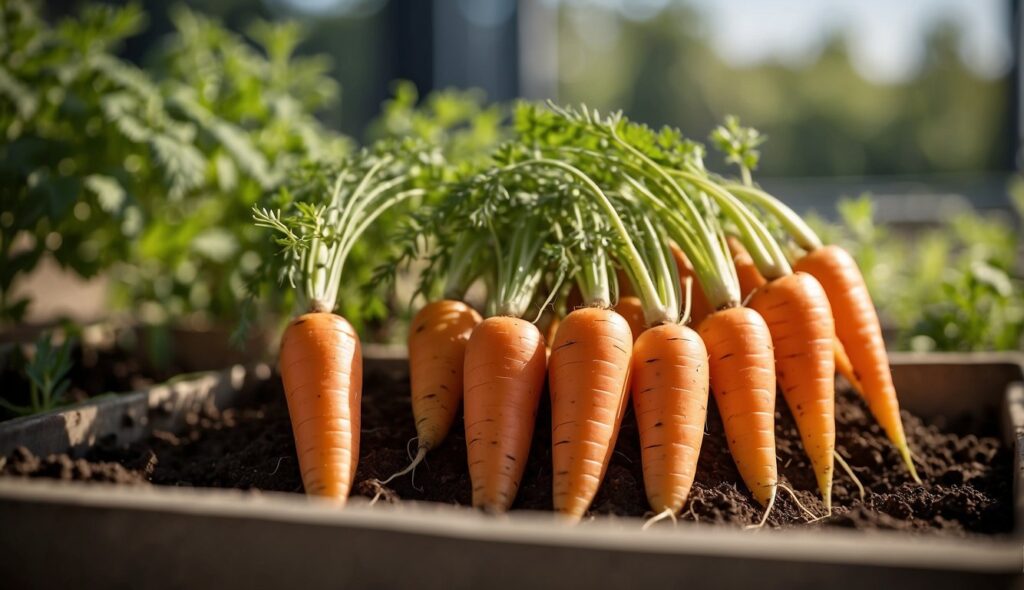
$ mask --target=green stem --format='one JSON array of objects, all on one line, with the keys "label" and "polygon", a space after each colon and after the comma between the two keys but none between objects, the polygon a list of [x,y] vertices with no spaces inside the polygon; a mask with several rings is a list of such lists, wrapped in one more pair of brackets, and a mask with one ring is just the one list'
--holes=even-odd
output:
[{"label": "green stem", "polygon": [[724,214],[737,226],[741,239],[757,266],[766,277],[783,276],[788,265],[780,250],[777,257],[771,247],[762,241],[762,235],[754,226],[761,223],[755,218],[744,214],[742,205],[728,192],[713,182],[698,174],[677,170],[676,175],[697,187],[715,199]]},{"label": "green stem", "polygon": [[[716,276],[722,277],[722,270],[728,276],[729,270],[733,265],[727,249],[723,250],[715,244],[714,236],[721,233],[719,228],[712,230],[711,221],[707,220],[701,215],[692,201],[683,189],[667,171],[631,144],[620,138],[613,123],[608,128],[613,139],[652,169],[668,184],[689,216],[689,222],[696,224],[698,237],[703,241],[715,269],[719,271]],[[738,284],[738,281],[730,281],[726,280],[727,285],[722,285],[724,291],[736,291],[738,300],[738,286],[732,289],[733,284]],[[734,303],[732,301],[722,301],[722,305]],[[723,278],[717,278],[715,282],[721,282]],[[718,291],[718,287],[712,290]]]},{"label": "green stem", "polygon": [[[577,260],[570,252],[570,257],[575,266],[580,267],[576,279],[579,286],[584,305],[607,308],[611,307],[612,299],[609,275],[609,263],[607,252],[601,246],[596,246],[593,250],[584,252],[584,261]],[[573,202],[573,209],[577,227],[582,231],[592,230],[601,226],[601,220],[596,214],[592,224],[586,224],[577,204]]]},{"label": "green stem", "polygon": [[723,185],[741,198],[763,208],[778,220],[785,230],[802,249],[813,251],[822,247],[822,241],[800,216],[796,214],[793,210],[771,195],[757,188],[730,183]]},{"label": "green stem", "polygon": [[546,158],[540,158],[521,162],[506,167],[506,172],[521,167],[539,166],[562,170],[580,182],[595,199],[598,205],[606,215],[613,229],[620,238],[623,249],[621,254],[622,262],[636,274],[635,284],[642,299],[650,304],[650,309],[645,307],[645,318],[651,324],[670,321],[670,312],[659,300],[658,293],[651,276],[645,267],[643,259],[630,237],[625,225],[608,197],[591,178],[573,165],[557,160]]},{"label": "green stem", "polygon": [[452,250],[453,254],[446,267],[446,275],[442,298],[452,300],[462,300],[473,281],[478,277],[480,262],[479,258],[480,237],[475,233],[464,233],[459,239],[456,245]]}]

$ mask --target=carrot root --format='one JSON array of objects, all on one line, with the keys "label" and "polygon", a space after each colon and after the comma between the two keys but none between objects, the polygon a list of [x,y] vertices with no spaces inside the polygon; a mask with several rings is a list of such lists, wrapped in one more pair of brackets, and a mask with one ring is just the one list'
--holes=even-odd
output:
[{"label": "carrot root", "polygon": [[768,327],[761,315],[752,309],[743,307],[732,307],[711,314],[700,325],[699,332],[708,349],[710,374],[710,386],[722,419],[731,455],[747,488],[760,504],[767,507],[776,495],[778,476],[774,426],[776,375],[772,341]]},{"label": "carrot root", "polygon": [[633,341],[628,323],[622,316],[611,310],[594,307],[576,309],[563,320],[553,343],[549,369],[549,385],[552,413],[553,501],[555,509],[573,520],[579,520],[589,507],[603,478],[615,446],[625,406],[628,401]]},{"label": "carrot root", "polygon": [[420,445],[415,456],[409,465],[403,469],[393,474],[386,479],[380,482],[382,485],[386,485],[396,478],[414,471],[425,458],[428,450],[427,447]]},{"label": "carrot root", "polygon": [[466,349],[464,414],[469,472],[472,485],[473,506],[492,513],[501,513],[508,510],[515,498],[530,449],[546,369],[546,349],[542,335],[533,324],[518,318],[495,316],[482,321],[473,331]]},{"label": "carrot root", "polygon": [[[859,491],[859,496],[862,503],[865,499],[866,495],[865,489],[858,477],[855,474],[852,469],[838,451],[835,451],[835,458],[836,460],[855,484]],[[829,510],[831,514],[831,508],[829,505]]]},{"label": "carrot root", "polygon": [[832,313],[825,291],[813,276],[800,272],[776,279],[761,286],[751,296],[750,307],[761,314],[768,326],[773,343],[778,385],[797,425],[803,447],[815,473],[820,493],[826,508],[831,508],[831,490],[834,473],[835,425],[835,332]]},{"label": "carrot root", "polygon": [[687,501],[695,476],[704,434],[709,392],[708,353],[703,341],[693,329],[676,324],[663,324],[645,331],[634,345],[632,400],[639,433],[645,493],[652,509],[656,512],[678,513]]},{"label": "carrot root", "polygon": [[297,451],[301,476],[307,494],[328,497],[344,505],[350,492],[359,456],[360,410],[362,383],[362,362],[360,341],[351,325],[342,317],[326,312],[312,312],[303,315],[291,322],[283,335],[279,364]]},{"label": "carrot root", "polygon": [[455,419],[463,397],[463,376],[466,347],[473,329],[482,321],[479,314],[465,303],[453,300],[439,300],[428,304],[418,312],[410,325],[408,343],[412,408],[420,447],[425,447],[428,451],[436,447],[447,435]]}]

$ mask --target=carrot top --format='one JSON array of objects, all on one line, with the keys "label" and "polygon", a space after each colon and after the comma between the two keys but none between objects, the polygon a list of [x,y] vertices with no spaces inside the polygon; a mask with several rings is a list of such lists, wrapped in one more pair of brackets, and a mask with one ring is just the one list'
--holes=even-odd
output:
[{"label": "carrot top", "polygon": [[360,237],[381,214],[402,201],[426,194],[426,189],[416,185],[432,171],[431,151],[412,141],[383,142],[347,158],[338,165],[319,164],[302,169],[275,197],[277,208],[253,207],[254,225],[274,230],[278,235],[276,240],[283,248],[276,266],[282,282],[287,281],[297,292],[301,309],[311,311],[331,311],[335,308],[345,262]]},{"label": "carrot top", "polygon": [[[723,188],[753,207],[762,209],[769,214],[769,218],[780,224],[785,232],[802,248],[811,251],[821,247],[823,243],[801,217],[774,197],[754,185],[751,172],[758,166],[760,154],[758,147],[767,139],[755,129],[741,126],[738,117],[728,116],[724,123],[712,132],[711,140],[724,155],[727,162],[737,165],[740,169],[742,182],[719,179],[719,183]],[[750,213],[756,219],[760,218],[755,214]]]}]

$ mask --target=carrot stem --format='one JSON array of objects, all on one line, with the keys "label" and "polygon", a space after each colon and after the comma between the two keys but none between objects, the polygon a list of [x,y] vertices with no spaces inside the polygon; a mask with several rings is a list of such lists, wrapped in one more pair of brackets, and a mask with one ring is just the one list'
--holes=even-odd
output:
[{"label": "carrot stem", "polygon": [[823,246],[822,241],[806,222],[790,208],[774,197],[764,191],[751,186],[745,186],[733,183],[723,185],[739,197],[763,208],[780,222],[786,231],[800,247],[812,252]]}]

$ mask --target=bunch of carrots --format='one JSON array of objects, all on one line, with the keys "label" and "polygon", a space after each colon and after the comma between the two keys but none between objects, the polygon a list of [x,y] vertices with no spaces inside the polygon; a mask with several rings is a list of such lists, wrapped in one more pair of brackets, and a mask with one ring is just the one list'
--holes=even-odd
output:
[{"label": "bunch of carrots", "polygon": [[[709,399],[714,398],[742,482],[768,515],[780,489],[775,448],[775,410],[777,389],[793,414],[825,507],[830,510],[834,465],[846,466],[835,450],[835,373],[840,372],[864,399],[915,480],[919,481],[904,433],[878,318],[859,269],[846,251],[823,243],[799,216],[752,181],[762,137],[729,118],[711,140],[739,170],[738,179],[707,170],[702,146],[670,128],[655,131],[616,114],[522,103],[514,113],[512,138],[479,165],[454,167],[428,145],[379,146],[348,158],[317,191],[296,190],[281,208],[255,210],[256,224],[277,230],[285,275],[300,295],[304,312],[288,326],[281,343],[280,364],[306,492],[344,502],[351,488],[358,454],[361,361],[358,337],[344,319],[332,313],[346,256],[360,236],[385,209],[419,201],[403,236],[403,258],[422,262],[418,292],[429,301],[413,318],[408,339],[412,410],[418,448],[405,476],[445,439],[462,410],[474,507],[502,513],[512,506],[523,474],[545,385],[551,397],[553,508],[571,522],[584,517],[605,475],[628,404],[632,404],[641,442],[645,492],[656,519],[676,517],[684,507],[697,471]],[[478,311],[463,299],[474,283],[486,287],[486,307]],[[545,336],[535,324],[551,309],[561,309]]]}]

